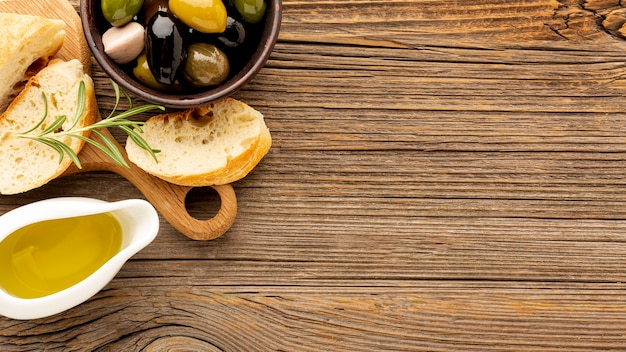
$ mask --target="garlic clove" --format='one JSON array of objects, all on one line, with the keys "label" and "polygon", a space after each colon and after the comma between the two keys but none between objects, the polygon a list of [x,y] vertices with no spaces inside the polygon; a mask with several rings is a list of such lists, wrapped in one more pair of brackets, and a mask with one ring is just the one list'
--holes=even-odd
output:
[{"label": "garlic clove", "polygon": [[136,22],[131,22],[123,26],[117,27],[112,27],[102,34],[102,41],[105,53],[114,61],[119,64],[125,64],[130,62],[140,55],[144,48],[144,36],[145,30],[143,26]]}]

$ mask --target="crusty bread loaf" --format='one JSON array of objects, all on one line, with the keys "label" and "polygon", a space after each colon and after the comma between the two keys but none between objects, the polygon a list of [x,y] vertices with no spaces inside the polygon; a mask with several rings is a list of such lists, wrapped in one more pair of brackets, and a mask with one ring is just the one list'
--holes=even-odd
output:
[{"label": "crusty bread loaf", "polygon": [[158,163],[149,154],[138,146],[129,138],[126,142],[126,150],[131,161],[148,173],[175,184],[190,186],[207,186],[231,183],[244,177],[252,170],[269,150],[271,145],[271,136],[261,113],[244,103],[231,98],[226,98],[208,105],[179,112],[158,115],[150,118],[142,128],[143,132],[142,136],[152,148],[160,150],[157,154]]},{"label": "crusty bread loaf", "polygon": [[[85,74],[81,63],[77,60],[64,61],[60,59],[54,59],[36,75],[30,79],[24,88],[0,117],[0,164],[3,168],[0,172],[0,194],[17,194],[41,186],[65,171],[72,161],[65,155],[59,164],[59,154],[52,148],[34,140],[14,137],[16,133],[23,133],[34,127],[45,115],[45,105],[41,93],[46,95],[48,103],[48,112],[45,122],[30,134],[36,134],[44,129],[60,116],[65,115],[67,119],[62,128],[67,129],[73,122],[76,115],[79,86],[81,81],[85,82],[86,94],[85,108],[74,129],[93,124],[97,115],[93,83],[89,75]],[[64,137],[59,139],[77,153],[83,148],[84,142],[76,138]]]},{"label": "crusty bread loaf", "polygon": [[12,98],[24,87],[20,84],[46,65],[51,57],[55,55],[61,48],[65,38],[65,24],[62,20],[52,19],[36,16],[7,13],[0,13],[0,77],[2,77],[2,84],[0,84],[0,112],[4,111]]}]

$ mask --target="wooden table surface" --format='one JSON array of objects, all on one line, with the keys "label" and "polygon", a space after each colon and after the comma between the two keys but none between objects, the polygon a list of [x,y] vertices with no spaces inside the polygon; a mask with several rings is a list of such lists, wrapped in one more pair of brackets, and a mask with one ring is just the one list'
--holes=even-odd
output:
[{"label": "wooden table surface", "polygon": [[[106,288],[80,306],[51,317],[29,322],[0,318],[0,351],[72,350],[151,351],[174,349],[206,351],[556,351],[626,350],[626,26],[626,6],[615,0],[466,0],[309,1],[285,0],[280,38],[264,70],[235,97],[263,112],[274,139],[271,151],[248,177],[233,184],[240,208],[235,223],[225,235],[213,241],[191,241],[162,219],[158,239],[130,260]],[[66,177],[21,195],[0,197],[0,213],[39,199],[61,196],[95,196],[109,201],[143,196],[123,178],[104,171]],[[218,203],[210,189],[196,189],[188,205],[198,217],[209,216]],[[93,60],[100,109],[107,112],[112,102],[109,83]]]}]

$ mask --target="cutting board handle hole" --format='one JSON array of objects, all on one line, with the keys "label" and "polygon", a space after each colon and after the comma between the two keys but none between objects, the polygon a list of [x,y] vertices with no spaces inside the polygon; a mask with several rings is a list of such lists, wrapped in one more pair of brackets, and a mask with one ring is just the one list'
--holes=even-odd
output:
[{"label": "cutting board handle hole", "polygon": [[185,198],[185,206],[190,216],[201,221],[212,219],[219,211],[221,206],[221,200],[219,194],[211,187],[195,187],[190,189]]}]

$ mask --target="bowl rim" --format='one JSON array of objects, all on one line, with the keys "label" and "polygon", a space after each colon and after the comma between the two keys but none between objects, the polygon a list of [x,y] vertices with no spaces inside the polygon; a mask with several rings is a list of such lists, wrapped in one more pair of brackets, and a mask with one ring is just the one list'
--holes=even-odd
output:
[{"label": "bowl rim", "polygon": [[251,59],[242,69],[223,84],[202,92],[184,95],[159,91],[143,85],[127,74],[110,58],[104,52],[101,38],[102,34],[98,29],[96,16],[92,16],[97,2],[93,0],[80,0],[80,14],[84,35],[92,55],[105,73],[122,88],[128,92],[150,103],[166,106],[170,108],[185,109],[207,104],[232,95],[238,91],[252,79],[262,68],[269,58],[277,41],[282,21],[282,0],[268,0],[265,17],[266,17],[261,42],[253,54]]}]

